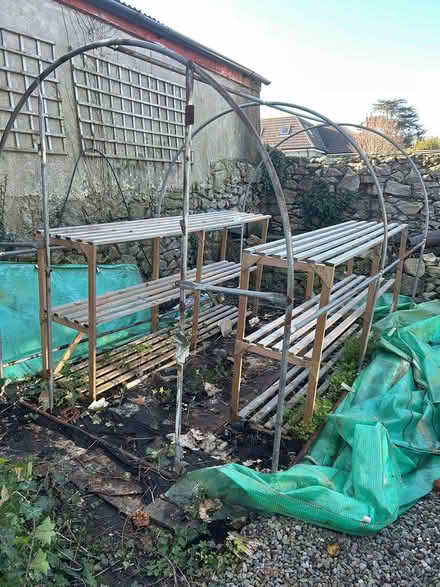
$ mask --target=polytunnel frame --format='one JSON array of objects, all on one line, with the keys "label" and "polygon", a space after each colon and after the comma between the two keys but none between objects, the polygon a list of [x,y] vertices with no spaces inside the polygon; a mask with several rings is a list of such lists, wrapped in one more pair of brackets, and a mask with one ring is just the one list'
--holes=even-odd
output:
[{"label": "polytunnel frame", "polygon": [[[64,63],[76,56],[98,48],[106,47],[135,46],[160,53],[184,65],[186,91],[183,196],[181,259],[180,303],[179,308],[180,313],[179,328],[176,338],[176,360],[178,368],[178,387],[177,391],[175,436],[176,452],[176,469],[180,467],[182,452],[180,441],[183,386],[183,369],[189,350],[189,344],[185,337],[184,328],[185,289],[191,289],[191,283],[185,281],[187,269],[189,200],[191,165],[192,128],[194,123],[194,107],[192,101],[195,74],[219,93],[237,114],[253,138],[270,177],[280,211],[286,244],[287,270],[288,277],[282,353],[280,364],[280,378],[272,463],[272,471],[278,471],[279,454],[287,368],[287,363],[294,295],[294,264],[291,231],[286,201],[280,181],[269,155],[258,133],[240,106],[214,78],[195,63],[161,45],[145,41],[121,38],[123,39],[107,39],[87,44],[66,53],[55,61],[39,74],[25,91],[11,114],[0,141],[0,157],[11,129],[22,107],[33,92],[47,76]],[[388,239],[387,230],[387,218],[382,190],[377,177],[366,155],[353,140],[340,126],[324,116],[312,110],[295,104],[282,102],[276,106],[297,109],[312,115],[334,128],[350,142],[370,171],[377,190],[384,223],[384,241],[380,266],[381,273],[384,267]],[[42,188],[43,208],[47,207],[45,168],[42,162]],[[46,280],[50,282],[50,249],[45,246],[47,266]],[[232,292],[236,295],[255,296],[255,292],[236,289]],[[251,96],[242,96],[258,105],[271,105]],[[44,227],[45,243],[49,241],[48,219]],[[50,407],[53,408],[53,385],[49,385]],[[40,124],[40,133],[44,140],[44,125]],[[44,146],[41,147],[43,162]],[[266,299],[272,294],[265,294]]]},{"label": "polytunnel frame", "polygon": [[[52,63],[36,77],[24,92],[11,114],[2,135],[0,142],[0,158],[4,150],[7,139],[19,113],[30,96],[53,71],[76,56],[98,48],[115,48],[123,46],[134,46],[163,54],[185,66],[186,105],[185,110],[185,147],[183,193],[183,211],[181,223],[182,237],[181,280],[179,287],[181,291],[179,309],[180,315],[178,332],[176,336],[176,359],[178,370],[178,386],[177,390],[175,435],[176,453],[175,468],[180,469],[182,450],[180,443],[183,387],[183,369],[186,357],[189,352],[189,345],[183,330],[186,293],[183,284],[186,278],[187,263],[189,200],[191,165],[190,157],[192,138],[192,128],[194,121],[194,107],[192,103],[192,97],[194,82],[194,73],[219,93],[236,113],[255,140],[257,148],[264,162],[273,186],[280,212],[287,245],[288,279],[285,327],[282,356],[280,364],[280,389],[285,387],[287,370],[288,348],[294,289],[294,268],[291,232],[286,201],[278,176],[271,160],[255,128],[236,102],[214,78],[195,63],[159,44],[135,39],[121,38],[123,39],[106,39],[86,44],[66,53]],[[50,294],[50,281],[51,267],[49,241],[49,226],[48,215],[44,215],[44,231],[46,270],[46,282]],[[43,205],[43,210],[47,210],[45,147],[41,144],[41,186]],[[53,410],[53,376],[50,368],[49,379],[49,408]],[[43,142],[45,138],[44,123],[44,114],[40,114],[40,136]],[[255,296],[255,292],[243,290],[234,290],[237,295]],[[51,321],[50,311],[46,320]],[[51,353],[52,343],[49,339]]]}]

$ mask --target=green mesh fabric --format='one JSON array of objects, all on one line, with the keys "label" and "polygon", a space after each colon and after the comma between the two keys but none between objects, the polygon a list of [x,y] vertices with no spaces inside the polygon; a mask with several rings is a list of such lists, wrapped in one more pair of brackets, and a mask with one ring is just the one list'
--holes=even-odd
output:
[{"label": "green mesh fabric", "polygon": [[[0,263],[0,334],[2,343],[3,363],[18,360],[41,351],[39,315],[38,273],[35,265],[28,263]],[[87,298],[88,293],[87,282],[87,265],[63,265],[54,267],[51,274],[52,300],[53,306]],[[141,283],[142,279],[137,265],[100,265],[97,274],[97,294],[101,294]],[[149,323],[98,338],[98,348],[111,347],[117,343],[150,331]],[[38,358],[5,368],[4,376],[8,378],[18,378],[38,372],[41,368],[41,359]],[[98,333],[125,327],[142,320],[149,320],[150,309],[98,326]],[[70,343],[77,332],[61,325],[53,323],[53,348]],[[87,344],[83,344],[76,348],[74,358],[87,353]],[[54,361],[61,357],[63,351],[54,354]]]},{"label": "green mesh fabric", "polygon": [[378,302],[380,320],[374,325],[381,337],[378,350],[372,362],[361,373],[354,383],[353,388],[330,419],[309,454],[313,460],[276,474],[263,474],[237,464],[202,469],[188,474],[167,493],[169,498],[181,503],[202,490],[212,497],[220,497],[228,507],[240,506],[269,515],[280,514],[296,518],[335,530],[357,535],[367,535],[378,531],[391,523],[419,499],[431,491],[434,480],[440,478],[440,301],[434,301],[413,306],[408,299],[402,298],[399,307],[407,308],[389,315],[390,297],[384,297]]}]

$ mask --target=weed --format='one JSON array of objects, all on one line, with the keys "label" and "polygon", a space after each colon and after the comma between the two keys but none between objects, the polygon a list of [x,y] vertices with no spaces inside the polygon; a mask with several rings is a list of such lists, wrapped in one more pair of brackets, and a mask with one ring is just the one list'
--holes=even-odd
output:
[{"label": "weed", "polygon": [[299,440],[306,441],[310,438],[321,424],[325,423],[333,405],[332,401],[321,397],[317,397],[315,403],[315,409],[312,417],[306,425],[304,422],[304,400],[298,403],[295,407],[290,410],[287,410],[285,416],[285,421],[289,433]]}]

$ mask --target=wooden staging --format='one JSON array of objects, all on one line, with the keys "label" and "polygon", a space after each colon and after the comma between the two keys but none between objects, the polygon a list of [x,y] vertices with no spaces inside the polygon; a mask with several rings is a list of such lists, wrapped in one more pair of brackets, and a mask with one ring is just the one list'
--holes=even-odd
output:
[{"label": "wooden staging", "polygon": [[[393,287],[393,309],[395,309],[399,292],[408,230],[407,225],[388,224],[387,234],[388,239],[400,233],[400,253],[395,277],[385,280],[379,273],[380,256],[384,240],[384,223],[360,221],[349,221],[341,224],[305,233],[292,237],[295,271],[307,272],[306,301],[293,309],[288,357],[288,363],[295,365],[297,370],[290,371],[306,381],[304,419],[307,423],[313,415],[316,393],[322,379],[321,362],[339,343],[340,339],[346,335],[360,318],[364,319],[361,337],[361,357],[366,347],[376,295],[380,295]],[[240,298],[239,317],[234,354],[234,368],[231,399],[231,418],[249,417],[250,412],[245,408],[240,410],[240,385],[243,356],[250,353],[281,361],[285,319],[285,315],[264,325],[250,335],[245,336],[247,297]],[[242,259],[241,288],[248,289],[250,269],[257,267],[258,277],[265,266],[287,268],[285,238],[249,248],[244,251]],[[371,270],[369,276],[353,274],[353,259],[357,256],[364,256],[371,250]],[[271,399],[269,403],[261,408],[264,414],[276,407],[277,399]],[[336,280],[336,268],[341,265],[345,267],[344,278]],[[313,296],[316,276],[320,282],[320,294]],[[298,369],[303,370],[300,376]]]},{"label": "wooden staging", "polygon": [[[162,329],[135,340],[129,343],[125,343],[107,352],[103,351],[97,354],[96,361],[96,391],[97,395],[118,387],[122,385],[127,389],[133,388],[140,383],[153,372],[175,365],[175,350],[176,346],[174,336],[177,331],[177,327]],[[235,324],[238,318],[237,308],[224,305],[219,305],[200,312],[199,321],[199,341],[205,341],[216,335],[220,335],[219,324],[224,318],[228,318]],[[78,392],[83,393],[87,392],[88,360],[82,360],[72,364],[68,376],[60,376],[55,380],[62,385],[63,381],[71,378],[72,374],[79,383],[77,388]],[[186,323],[186,334],[190,338],[192,330],[192,318],[187,318]]]},{"label": "wooden staging", "polygon": [[[175,285],[181,274],[160,278],[160,239],[172,236],[182,236],[181,215],[92,225],[56,228],[50,230],[50,244],[80,250],[86,255],[88,263],[88,298],[53,308],[50,317],[47,310],[47,276],[44,255],[38,256],[41,336],[43,353],[43,376],[49,377],[49,346],[48,325],[51,320],[75,330],[80,334],[88,336],[89,357],[88,362],[90,400],[95,399],[97,393],[102,392],[102,385],[107,385],[107,366],[105,374],[106,380],[102,382],[103,372],[98,360],[96,348],[97,326],[148,308],[152,308],[152,330],[156,330],[158,326],[160,305],[179,298],[179,288]],[[261,243],[265,242],[270,215],[225,210],[224,211],[189,215],[188,232],[198,236],[197,260],[196,267],[188,272],[188,279],[214,285],[240,277],[241,265],[225,259],[229,228],[252,223],[261,223]],[[141,241],[152,240],[152,280],[146,283],[97,296],[96,291],[97,246]],[[207,231],[222,231],[219,262],[203,266],[205,238]],[[194,293],[193,325],[190,337],[192,351],[197,347],[199,331],[200,293]],[[82,337],[76,334],[69,348],[55,369],[55,374],[59,373]],[[259,270],[255,267],[257,274],[257,289],[260,285]],[[37,235],[41,240],[44,234],[40,231]]]}]

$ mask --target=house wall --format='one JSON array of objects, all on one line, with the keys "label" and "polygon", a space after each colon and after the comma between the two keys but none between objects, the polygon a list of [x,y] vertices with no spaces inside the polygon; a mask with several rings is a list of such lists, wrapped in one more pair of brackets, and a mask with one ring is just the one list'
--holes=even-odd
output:
[{"label": "house wall", "polygon": [[[89,157],[80,163],[67,204],[60,218],[75,162],[80,151],[80,143],[71,65],[66,62],[57,71],[66,139],[66,155],[48,154],[47,171],[51,226],[81,224],[127,218],[127,210],[107,164],[99,158]],[[194,181],[192,204],[194,210],[220,209],[234,205],[239,187],[247,177],[247,168],[255,159],[256,151],[242,123],[235,114],[230,114],[212,124],[209,130],[204,131],[194,140],[192,177]],[[13,3],[8,0],[0,0],[2,16],[1,27],[54,42],[56,58],[70,49],[95,40],[128,35],[99,20],[62,5],[52,0],[22,0]],[[12,238],[29,237],[34,230],[42,226],[40,194],[40,159],[38,153],[6,152],[2,154],[0,162],[0,178],[4,197],[0,198],[0,231]],[[110,159],[129,207],[129,218],[152,217],[167,164],[146,160]],[[196,127],[208,118],[226,108],[224,100],[210,87],[196,82],[194,97]],[[138,60],[109,49],[98,50],[97,55],[169,81],[184,84],[183,77],[167,70]],[[182,164],[175,166],[168,185],[163,214],[177,214],[181,209]],[[98,253],[100,261],[133,261],[139,254],[138,246],[132,245],[130,251],[125,247]],[[57,262],[73,262],[79,260],[77,255],[67,253],[56,255]],[[223,84],[243,91],[243,86],[219,76],[217,80]],[[255,108],[247,111],[254,123],[258,125],[259,109]],[[176,63],[154,52],[154,58],[177,65]],[[2,112],[3,128],[8,113]],[[135,49],[148,55],[152,52]]]}]

